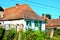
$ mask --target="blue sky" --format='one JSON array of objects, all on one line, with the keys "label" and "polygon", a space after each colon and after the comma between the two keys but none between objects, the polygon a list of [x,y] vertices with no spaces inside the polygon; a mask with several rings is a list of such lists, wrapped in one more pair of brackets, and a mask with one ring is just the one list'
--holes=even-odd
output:
[{"label": "blue sky", "polygon": [[43,12],[45,14],[51,14],[52,16],[52,18],[58,18],[60,14],[60,0],[0,0],[0,4],[4,9],[7,8],[14,6],[15,6],[16,3],[21,4],[28,4],[38,15],[42,16]]}]

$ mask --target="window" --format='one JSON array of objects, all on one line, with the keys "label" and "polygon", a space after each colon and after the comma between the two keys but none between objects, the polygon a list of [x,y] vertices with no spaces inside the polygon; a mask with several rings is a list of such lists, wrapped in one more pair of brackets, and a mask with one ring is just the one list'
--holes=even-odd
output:
[{"label": "window", "polygon": [[43,22],[39,21],[39,25],[41,28],[41,23]]},{"label": "window", "polygon": [[39,28],[41,31],[41,28],[42,24],[41,26],[42,22],[40,20],[39,22]]},{"label": "window", "polygon": [[34,24],[35,22],[35,27],[40,27],[41,25],[41,21],[35,21]]},{"label": "window", "polygon": [[27,26],[31,26],[31,21],[27,21],[26,24]]},{"label": "window", "polygon": [[33,22],[35,23],[35,27],[38,27],[38,21]]}]

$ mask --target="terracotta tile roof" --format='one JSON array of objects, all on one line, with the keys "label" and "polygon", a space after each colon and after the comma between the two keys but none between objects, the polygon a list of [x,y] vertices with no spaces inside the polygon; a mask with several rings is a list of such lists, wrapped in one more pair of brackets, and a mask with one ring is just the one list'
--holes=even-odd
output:
[{"label": "terracotta tile roof", "polygon": [[26,19],[37,20],[44,20],[36,14],[27,4],[23,4],[21,5],[17,5],[13,7],[9,8],[6,8],[4,11],[4,18],[0,19],[1,20],[7,20],[18,19],[22,18]]},{"label": "terracotta tile roof", "polygon": [[53,28],[60,27],[60,18],[58,19],[50,19],[46,21],[49,23],[46,23],[46,28]]}]

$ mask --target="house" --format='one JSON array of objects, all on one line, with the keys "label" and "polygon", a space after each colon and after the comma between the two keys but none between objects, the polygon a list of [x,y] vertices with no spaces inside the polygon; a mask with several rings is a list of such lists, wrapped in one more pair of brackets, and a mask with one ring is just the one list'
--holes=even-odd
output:
[{"label": "house", "polygon": [[[0,5],[0,20],[3,16],[3,14],[2,14],[4,10]],[[3,24],[1,21],[0,22],[1,23]]]},{"label": "house", "polygon": [[47,21],[49,23],[46,24],[46,28],[51,28],[55,29],[53,28],[60,29],[60,18],[56,19],[51,19]]},{"label": "house", "polygon": [[47,29],[51,30],[50,36],[52,39],[54,32],[54,30],[59,29],[60,29],[60,18],[56,19],[48,19],[46,25],[46,30],[49,30]]},{"label": "house", "polygon": [[0,5],[0,11],[4,11],[4,10]]},{"label": "house", "polygon": [[[43,19],[38,15],[26,4],[21,4],[23,5],[15,4],[17,5],[9,8],[6,8],[3,13],[0,14],[4,14],[1,16],[3,16],[0,20],[0,24],[3,25],[7,26],[5,27],[7,31],[10,27],[11,27],[17,28],[18,32],[19,30],[22,25],[25,31],[25,28],[29,28],[27,27],[37,30],[40,28],[43,32],[45,29],[45,24],[44,19]],[[18,25],[17,26],[17,27],[14,26]],[[20,26],[19,27],[19,25],[20,25]]]}]

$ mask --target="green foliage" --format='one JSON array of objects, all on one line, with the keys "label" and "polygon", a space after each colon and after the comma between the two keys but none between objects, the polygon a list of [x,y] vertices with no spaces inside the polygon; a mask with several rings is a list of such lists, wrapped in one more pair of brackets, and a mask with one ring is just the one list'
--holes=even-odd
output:
[{"label": "green foliage", "polygon": [[48,17],[48,19],[51,19],[51,15],[50,14],[46,14],[46,17]]},{"label": "green foliage", "polygon": [[3,28],[0,27],[0,37],[1,37],[3,32]]},{"label": "green foliage", "polygon": [[7,40],[9,37],[9,31],[5,31],[4,35],[3,40]]},{"label": "green foliage", "polygon": [[28,30],[25,31],[27,32],[22,32],[22,36],[21,40],[29,40],[27,39],[32,40],[44,40],[45,38],[45,33],[40,31],[41,30],[33,31],[32,29],[28,29]]},{"label": "green foliage", "polygon": [[17,32],[13,27],[10,31],[11,33],[9,34],[16,35],[17,33]]},{"label": "green foliage", "polygon": [[13,27],[10,31],[8,40],[14,40],[15,36],[16,36],[17,32]]},{"label": "green foliage", "polygon": [[36,35],[37,39],[35,40],[44,40],[45,38],[45,33],[39,30],[37,31],[36,32],[35,30],[34,35]]},{"label": "green foliage", "polygon": [[60,35],[60,29],[56,29],[58,30],[55,30],[54,35],[57,36],[55,35]]},{"label": "green foliage", "polygon": [[9,30],[11,31],[5,31],[5,33],[3,39],[4,40],[13,40],[17,38],[16,35],[17,37],[17,31],[14,29]]},{"label": "green foliage", "polygon": [[4,35],[5,29],[2,28],[2,26],[0,26],[0,40],[2,40],[2,39]]}]

